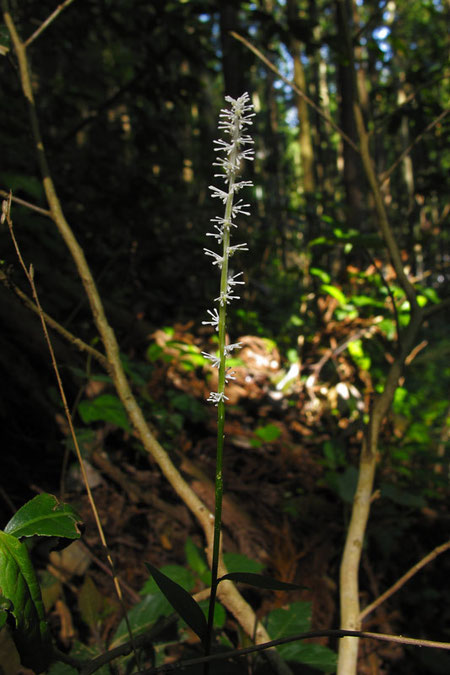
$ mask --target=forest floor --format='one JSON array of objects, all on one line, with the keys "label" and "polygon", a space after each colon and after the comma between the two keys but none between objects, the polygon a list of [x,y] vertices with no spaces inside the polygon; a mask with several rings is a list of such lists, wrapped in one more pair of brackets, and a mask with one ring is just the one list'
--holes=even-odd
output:
[{"label": "forest floor", "polygon": [[[296,601],[311,602],[312,630],[339,627],[338,584],[340,559],[350,512],[358,454],[362,436],[360,417],[344,398],[346,390],[359,403],[360,374],[342,353],[335,355],[332,348],[312,354],[310,362],[302,365],[310,377],[308,390],[296,375],[286,390],[277,389],[275,382],[285,377],[275,345],[256,336],[244,336],[235,379],[230,385],[225,432],[223,528],[224,550],[258,562],[264,573],[302,587],[298,592],[243,591],[261,619],[271,611]],[[132,434],[108,422],[94,424],[85,446],[91,487],[128,608],[142,599],[139,593],[149,576],[144,561],[160,568],[168,564],[186,566],[186,542],[189,538],[201,552],[204,547],[203,533],[162,476],[155,462],[143,453]],[[213,510],[216,437],[216,408],[204,402],[214,382],[206,382],[203,368],[186,367],[186,354],[205,348],[205,336],[193,337],[189,325],[177,325],[169,339],[161,330],[153,335],[154,343],[167,358],[155,360],[149,380],[139,385],[141,400],[162,402],[151,419],[153,430],[194,490],[209,508]],[[69,648],[74,639],[105,646],[121,618],[103,548],[100,543],[90,505],[84,493],[77,468],[69,462],[61,481],[64,499],[78,509],[87,528],[81,540],[60,552],[42,553],[40,565],[45,568],[43,592],[53,632],[62,648]],[[401,646],[373,642],[361,646],[360,675],[414,672]],[[363,554],[361,605],[367,605],[387,587],[382,568],[372,556],[375,538]],[[383,606],[365,622],[364,629],[386,633],[402,632],[405,620],[402,607],[395,603],[388,610]],[[442,512],[424,509],[417,519],[410,514],[408,528],[416,527],[412,556],[426,553],[429,537],[417,530],[417,522],[429,534],[447,514],[443,504]],[[84,395],[92,399],[108,389],[108,383],[91,381]],[[412,558],[407,555],[395,565],[399,577],[408,567]],[[327,360],[340,375],[325,382]],[[390,521],[381,513],[380,527],[394,527]],[[389,478],[389,466],[380,469],[381,480]],[[336,649],[336,644],[321,638],[319,642]],[[229,620],[227,629],[234,633],[237,627]],[[85,595],[91,597],[91,608],[86,608]],[[32,482],[39,491],[38,472]]]}]

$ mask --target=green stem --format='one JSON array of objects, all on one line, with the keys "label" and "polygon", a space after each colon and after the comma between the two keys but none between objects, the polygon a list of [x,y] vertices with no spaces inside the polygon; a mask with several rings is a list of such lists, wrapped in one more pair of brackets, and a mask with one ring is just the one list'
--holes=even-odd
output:
[{"label": "green stem", "polygon": [[[215,500],[213,549],[211,569],[211,589],[208,614],[208,627],[205,651],[206,656],[210,655],[213,635],[214,613],[217,591],[217,584],[221,545],[222,505],[223,493],[223,457],[225,414],[225,401],[223,397],[218,401],[217,439],[215,485]],[[234,190],[235,176],[231,175],[229,182],[228,196],[225,209],[225,224],[223,230],[223,257],[220,286],[219,326],[219,350],[220,360],[218,378],[218,394],[225,394],[226,357],[225,351],[226,343],[226,322],[227,308],[226,297],[228,281],[230,234]],[[236,129],[235,147],[230,160],[234,162],[233,154],[237,154],[239,129]],[[205,663],[204,675],[209,675],[209,663]]]}]

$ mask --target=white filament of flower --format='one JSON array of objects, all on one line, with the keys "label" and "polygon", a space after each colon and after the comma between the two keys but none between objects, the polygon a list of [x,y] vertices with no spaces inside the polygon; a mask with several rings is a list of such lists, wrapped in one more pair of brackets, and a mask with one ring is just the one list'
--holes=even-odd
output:
[{"label": "white filament of flower", "polygon": [[220,169],[221,173],[213,174],[224,181],[224,189],[210,185],[211,197],[218,199],[226,206],[224,216],[217,216],[211,219],[213,231],[206,234],[222,246],[221,254],[205,248],[203,253],[213,259],[211,263],[221,270],[220,292],[216,300],[220,309],[207,310],[211,320],[201,322],[205,325],[211,325],[219,334],[219,345],[218,356],[203,352],[204,357],[211,362],[212,366],[219,369],[218,392],[211,392],[207,400],[213,402],[216,406],[225,402],[224,385],[235,376],[226,365],[226,361],[233,350],[241,347],[239,343],[225,345],[226,327],[226,307],[232,301],[241,298],[236,293],[236,285],[243,285],[242,272],[234,274],[229,270],[229,258],[237,252],[248,250],[246,243],[230,245],[231,229],[238,227],[234,220],[241,215],[250,215],[248,204],[241,199],[234,202],[235,195],[243,189],[254,184],[250,181],[238,179],[243,160],[254,160],[254,150],[250,147],[254,141],[246,132],[248,126],[252,124],[253,110],[249,95],[245,93],[239,98],[225,97],[226,102],[230,104],[229,109],[221,109],[218,127],[229,138],[214,140],[215,152],[220,153],[212,165]]}]

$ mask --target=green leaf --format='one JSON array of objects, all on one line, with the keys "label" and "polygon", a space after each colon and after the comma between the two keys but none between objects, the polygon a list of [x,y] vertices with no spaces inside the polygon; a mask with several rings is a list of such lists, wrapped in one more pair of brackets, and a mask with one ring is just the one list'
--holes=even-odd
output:
[{"label": "green leaf", "polygon": [[23,537],[28,537],[36,535],[61,537],[71,539],[78,539],[80,535],[79,525],[82,521],[77,512],[69,505],[61,502],[51,494],[43,493],[33,498],[18,510],[5,527],[5,532],[18,538]]},{"label": "green leaf", "polygon": [[336,492],[342,500],[350,504],[353,502],[353,499],[356,489],[358,477],[358,472],[355,466],[348,466],[343,473],[334,472],[328,472],[326,476],[327,481],[329,484]]},{"label": "green leaf", "polygon": [[290,662],[299,662],[327,673],[334,673],[337,666],[337,654],[325,646],[318,644],[306,644],[300,641],[278,646],[278,650],[284,660]]},{"label": "green leaf", "polygon": [[286,608],[281,609],[276,609],[270,612],[267,617],[267,630],[272,639],[276,639],[292,635],[309,631],[311,622],[311,603],[307,602],[293,602]]},{"label": "green leaf", "polygon": [[325,271],[319,268],[311,267],[309,271],[312,275],[316,276],[324,283],[329,283],[331,279],[330,275]]},{"label": "green leaf", "polygon": [[51,651],[50,636],[44,614],[44,609],[39,584],[26,547],[13,535],[0,531],[0,591],[3,597],[12,603],[12,608],[8,611],[14,618],[15,626],[11,633],[21,658],[22,665],[32,669],[39,673],[43,672],[49,665]]},{"label": "green leaf", "polygon": [[244,583],[254,587],[273,590],[298,590],[302,588],[301,586],[280,581],[268,576],[261,575],[248,572],[231,572],[218,579],[218,583],[225,580],[230,580],[234,582]]},{"label": "green leaf", "polygon": [[92,628],[98,627],[101,621],[113,611],[113,606],[110,600],[105,596],[100,593],[91,576],[87,575],[78,594],[78,605],[81,617],[86,624]]},{"label": "green leaf", "polygon": [[322,284],[321,289],[330,295],[338,301],[340,305],[344,305],[348,303],[347,299],[343,292],[338,288],[334,286],[327,284]]},{"label": "green leaf", "polygon": [[[213,624],[216,629],[220,629],[224,627],[226,620],[226,609],[216,600],[214,608],[214,620]],[[209,599],[204,600],[200,601],[199,605],[203,612],[205,617],[208,618],[209,608]]]},{"label": "green leaf", "polygon": [[[174,582],[178,584],[187,591],[191,591],[195,584],[195,578],[190,569],[177,565],[166,565],[161,568],[160,572],[166,575]],[[153,595],[158,594],[161,592],[156,582],[153,578],[149,578],[145,583],[140,592],[141,595]]]},{"label": "green leaf", "polygon": [[27,176],[22,173],[18,174],[11,172],[2,172],[0,176],[2,184],[8,186],[8,189],[11,189],[13,193],[25,193],[34,198],[34,200],[39,201],[43,198],[43,189],[41,181],[37,178],[33,176]]},{"label": "green leaf", "polygon": [[194,543],[190,537],[188,537],[185,546],[185,553],[187,562],[189,566],[194,572],[198,574],[202,581],[207,584],[210,584],[211,574],[205,559],[201,551]]},{"label": "green leaf", "polygon": [[358,367],[365,371],[369,370],[371,365],[371,361],[370,357],[365,354],[363,347],[363,343],[361,339],[352,341],[348,345],[348,350],[353,359]]},{"label": "green leaf", "polygon": [[203,643],[205,643],[207,632],[207,625],[205,617],[201,609],[197,603],[188,592],[184,590],[181,586],[173,581],[149,563],[144,563],[153,577],[161,591],[172,606],[181,617],[190,627]]},{"label": "green leaf", "polygon": [[381,495],[402,506],[414,508],[422,508],[427,505],[425,501],[421,496],[409,493],[391,484],[382,483],[380,487]]},{"label": "green leaf", "polygon": [[126,431],[131,431],[126,412],[121,402],[118,397],[110,394],[104,394],[91,401],[84,400],[79,404],[78,409],[80,416],[84,423],[88,424],[92,422],[99,421],[108,422],[112,423]]},{"label": "green leaf", "polygon": [[[158,595],[148,595],[130,610],[127,615],[133,634],[138,635],[150,630],[157,620],[161,617],[169,616],[174,610],[162,593],[158,593]],[[109,646],[110,650],[128,641],[129,637],[128,629],[125,619],[122,619]]]},{"label": "green leaf", "polygon": [[270,424],[257,428],[254,432],[255,435],[264,442],[271,442],[279,438],[281,431],[278,426],[273,424]]},{"label": "green leaf", "polygon": [[152,363],[159,359],[164,353],[164,352],[163,348],[155,343],[151,343],[153,344],[150,344],[146,351],[146,358]]},{"label": "green leaf", "polygon": [[225,565],[230,573],[239,572],[249,572],[257,574],[264,568],[264,564],[249,558],[245,555],[237,553],[224,553],[223,556]]}]

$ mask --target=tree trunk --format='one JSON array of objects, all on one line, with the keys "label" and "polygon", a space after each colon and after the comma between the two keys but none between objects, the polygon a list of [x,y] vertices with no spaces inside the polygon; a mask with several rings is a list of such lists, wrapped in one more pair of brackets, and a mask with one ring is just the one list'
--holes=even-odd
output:
[{"label": "tree trunk", "polygon": [[[364,222],[363,213],[363,193],[361,183],[362,169],[359,154],[347,143],[343,143],[343,180],[346,194],[347,212],[347,221],[348,227],[360,230]],[[340,114],[340,125],[342,129],[353,141],[357,142],[357,136],[353,108],[353,101],[355,97],[355,79],[351,61],[348,56],[348,47],[343,38],[344,49],[339,53],[338,72],[338,83]],[[336,8],[338,34],[342,39],[346,34],[348,28],[346,24],[346,17],[352,15],[350,1],[345,0],[345,7],[343,1],[338,0]]]}]

